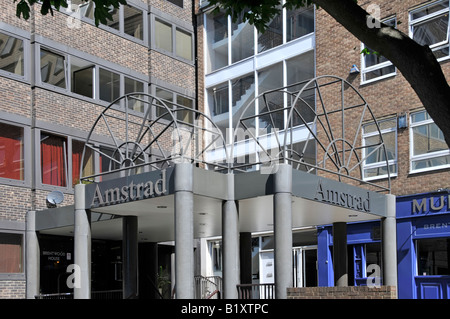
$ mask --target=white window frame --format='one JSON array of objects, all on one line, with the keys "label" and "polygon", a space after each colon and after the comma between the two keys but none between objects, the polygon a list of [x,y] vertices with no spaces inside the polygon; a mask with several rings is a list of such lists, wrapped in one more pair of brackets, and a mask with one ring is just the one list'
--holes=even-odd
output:
[{"label": "white window frame", "polygon": [[[424,22],[442,15],[446,15],[450,18],[450,12],[449,7],[427,15],[421,18],[413,19],[412,16],[415,12],[421,11],[426,8],[437,4],[446,2],[448,0],[439,0],[420,7],[410,11],[409,16],[409,35],[412,40],[415,26]],[[447,39],[438,43],[429,46],[432,51],[436,51],[444,48],[449,46],[450,21],[449,20],[447,32]],[[450,52],[449,55],[437,59],[439,62],[450,58]]]},{"label": "white window frame", "polygon": [[[361,53],[361,84],[365,84],[377,81],[391,77],[396,76],[397,72],[397,69],[394,65],[394,72],[377,77],[372,79],[366,80],[365,77],[366,73],[368,73],[391,66],[393,65],[391,61],[387,61],[371,66],[366,66],[365,59],[365,55]],[[394,26],[396,29],[397,25],[397,21],[396,16],[392,16],[383,20],[382,22],[386,23],[389,19],[390,20],[394,19]],[[363,51],[366,47],[364,43],[361,43],[361,51]]]},{"label": "white window frame", "polygon": [[414,143],[413,128],[418,127],[424,125],[435,124],[432,118],[417,122],[413,122],[412,119],[413,114],[419,113],[425,110],[418,110],[410,113],[410,124],[409,128],[410,142],[410,173],[418,173],[437,170],[443,169],[450,168],[450,164],[424,168],[418,169],[413,169],[413,162],[423,160],[431,159],[448,155],[450,155],[450,149],[438,151],[426,154],[414,155]]},{"label": "white window frame", "polygon": [[[386,161],[382,161],[374,163],[367,164],[365,159],[363,162],[363,180],[367,181],[386,178],[391,177],[396,177],[398,174],[398,152],[397,141],[398,137],[397,130],[397,125],[393,126],[394,127],[384,129],[380,129],[380,132],[377,129],[373,132],[368,133],[364,133],[364,127],[362,135],[363,155],[364,159],[367,155],[367,149],[365,148],[366,144],[366,138],[368,138],[379,135],[381,132],[381,135],[394,132],[395,136],[395,158],[387,161],[388,171],[390,166],[395,165],[396,171],[388,174],[379,175],[370,177],[365,177],[365,170],[383,167],[386,166]],[[386,121],[394,119],[394,118],[387,118],[379,121],[379,122]],[[373,122],[364,124],[366,125],[371,124],[376,124]],[[397,123],[397,119],[395,118],[395,123]]]}]

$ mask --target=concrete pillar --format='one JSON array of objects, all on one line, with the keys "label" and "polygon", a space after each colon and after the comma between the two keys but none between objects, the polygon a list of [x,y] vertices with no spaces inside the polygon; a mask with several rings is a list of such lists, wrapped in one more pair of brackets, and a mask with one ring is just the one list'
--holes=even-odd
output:
[{"label": "concrete pillar", "polygon": [[138,297],[138,220],[137,216],[124,216],[122,219],[123,234],[122,249],[123,280],[123,299],[134,299]]},{"label": "concrete pillar", "polygon": [[238,299],[237,286],[239,283],[239,275],[240,271],[239,262],[239,221],[237,204],[234,199],[234,175],[229,173],[227,177],[228,189],[228,193],[227,200],[223,202],[222,209],[222,234],[223,256],[223,299]]},{"label": "concrete pillar", "polygon": [[74,225],[75,223],[74,232],[74,258],[76,267],[74,269],[75,280],[74,289],[74,299],[91,299],[91,237],[90,214],[90,210],[85,209],[85,184],[77,184],[75,187],[75,208]]},{"label": "concrete pillar", "polygon": [[386,207],[387,216],[382,219],[382,232],[383,276],[383,285],[392,286],[397,287],[397,261],[396,220],[396,196],[388,194],[387,197],[387,209]]},{"label": "concrete pillar", "polygon": [[274,245],[275,297],[278,299],[287,299],[287,288],[292,287],[293,283],[292,252],[292,167],[288,164],[279,164],[278,168],[274,176],[274,210],[273,214],[274,224]]},{"label": "concrete pillar", "polygon": [[35,211],[28,211],[26,218],[26,295],[28,299],[33,299],[39,294],[40,286],[40,252],[39,243],[35,227]]},{"label": "concrete pillar", "polygon": [[335,286],[344,287],[348,286],[348,270],[347,247],[347,226],[345,222],[337,222],[333,224],[333,256],[334,278]]},{"label": "concrete pillar", "polygon": [[193,253],[194,241],[193,212],[193,165],[189,163],[178,163],[175,165],[174,178],[175,224],[175,286],[177,299],[194,299],[194,251]]}]

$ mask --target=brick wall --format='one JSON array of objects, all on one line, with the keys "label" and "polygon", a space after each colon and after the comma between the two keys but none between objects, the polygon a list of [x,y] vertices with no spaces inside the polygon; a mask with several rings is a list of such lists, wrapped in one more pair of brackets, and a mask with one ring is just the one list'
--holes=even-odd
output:
[{"label": "brick wall", "polygon": [[26,281],[24,280],[9,280],[7,281],[0,281],[0,299],[24,299],[26,295]]},{"label": "brick wall", "polygon": [[396,287],[392,286],[370,287],[364,286],[353,286],[349,287],[316,287],[294,288],[287,288],[287,299],[397,299]]},{"label": "brick wall", "polygon": [[[361,71],[361,42],[348,32],[322,9],[317,9],[316,14],[316,48],[317,60],[316,69],[317,75],[337,75],[347,80],[359,91],[368,103],[377,119],[394,115],[422,108],[422,104],[409,84],[397,69],[397,76],[367,84],[361,85],[361,75],[350,75],[350,69],[355,63]],[[410,136],[408,128],[397,132],[398,172],[398,177],[392,178],[391,183],[392,194],[401,195],[433,191],[439,188],[449,187],[450,169],[433,171],[419,174],[410,174],[409,163],[410,154],[409,143]],[[365,1],[360,3],[364,8],[371,3],[377,3],[381,9],[381,19],[395,14],[398,22],[398,29],[407,34],[409,25],[409,9],[427,1],[409,0],[403,1]],[[440,63],[448,79],[450,75],[450,61]]]}]

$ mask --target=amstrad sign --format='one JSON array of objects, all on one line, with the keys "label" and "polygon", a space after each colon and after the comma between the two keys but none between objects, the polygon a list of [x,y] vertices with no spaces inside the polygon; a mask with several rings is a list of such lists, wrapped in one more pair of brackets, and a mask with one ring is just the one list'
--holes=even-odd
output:
[{"label": "amstrad sign", "polygon": [[330,204],[364,212],[370,212],[370,193],[366,192],[363,194],[357,194],[351,193],[344,189],[332,188],[328,185],[324,185],[324,183],[319,179],[314,199],[318,201],[325,202]]},{"label": "amstrad sign", "polygon": [[163,170],[136,175],[128,177],[120,178],[109,181],[87,185],[86,192],[86,203],[88,207],[92,208],[118,204],[155,197],[167,194],[168,188],[168,173],[166,169]]}]

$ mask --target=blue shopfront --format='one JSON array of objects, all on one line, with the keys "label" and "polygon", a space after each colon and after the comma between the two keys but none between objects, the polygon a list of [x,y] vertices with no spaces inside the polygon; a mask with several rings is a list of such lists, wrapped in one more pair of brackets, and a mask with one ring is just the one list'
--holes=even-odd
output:
[{"label": "blue shopfront", "polygon": [[450,299],[450,198],[449,189],[439,192],[397,197],[397,242],[398,250],[397,254],[398,262],[398,290],[399,298],[418,299]]},{"label": "blue shopfront", "polygon": [[[450,299],[450,190],[444,190],[437,192],[396,197],[397,241],[398,285],[398,299]],[[380,220],[371,222],[347,223],[348,283],[351,286],[355,285],[382,284],[382,253]],[[319,286],[334,286],[333,272],[332,251],[333,240],[332,226],[318,227],[318,280]]]}]

